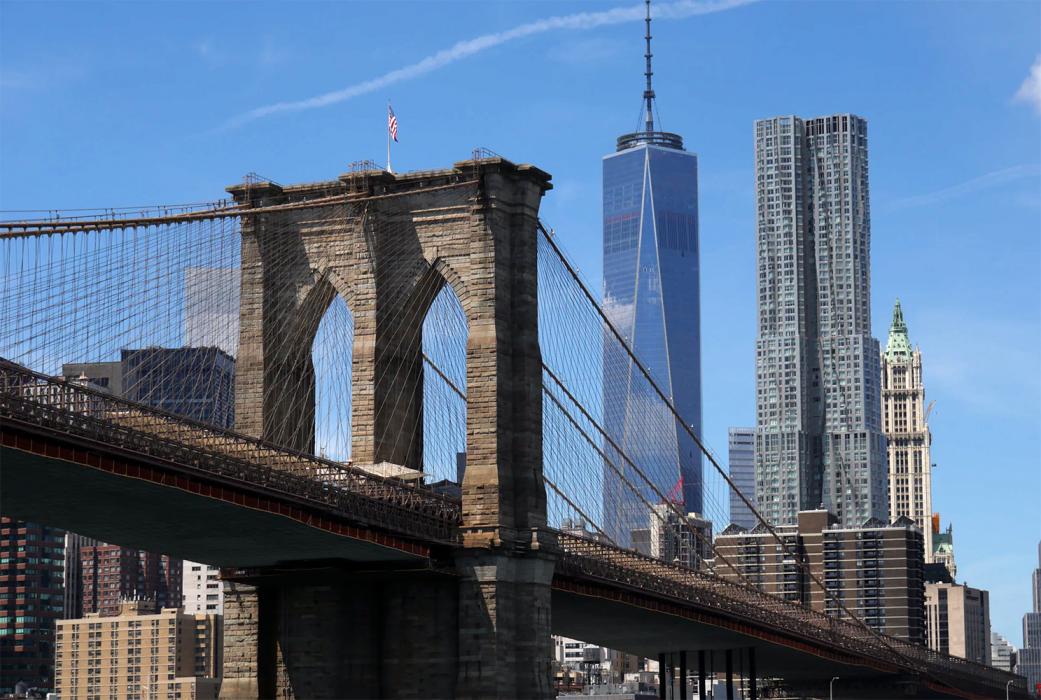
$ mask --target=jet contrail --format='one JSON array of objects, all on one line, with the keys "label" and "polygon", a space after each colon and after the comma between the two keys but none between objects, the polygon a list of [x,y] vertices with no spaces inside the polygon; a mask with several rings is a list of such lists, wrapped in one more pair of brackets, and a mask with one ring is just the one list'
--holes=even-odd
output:
[{"label": "jet contrail", "polygon": [[[224,128],[233,128],[257,119],[279,113],[308,110],[339,103],[430,72],[493,47],[521,38],[556,30],[585,30],[643,19],[645,10],[643,4],[596,12],[586,12],[543,19],[517,26],[511,29],[458,42],[449,48],[437,52],[413,64],[393,70],[377,77],[334,91],[297,101],[284,101],[256,108],[231,119],[225,123]],[[677,19],[727,10],[757,0],[681,0],[659,5],[653,9],[652,16],[657,19]]]},{"label": "jet contrail", "polygon": [[936,191],[925,194],[912,196],[894,200],[882,206],[884,212],[896,211],[914,207],[930,205],[969,194],[1008,182],[1025,178],[1035,178],[1041,175],[1041,164],[1024,164],[1006,168],[988,173],[958,184]]}]

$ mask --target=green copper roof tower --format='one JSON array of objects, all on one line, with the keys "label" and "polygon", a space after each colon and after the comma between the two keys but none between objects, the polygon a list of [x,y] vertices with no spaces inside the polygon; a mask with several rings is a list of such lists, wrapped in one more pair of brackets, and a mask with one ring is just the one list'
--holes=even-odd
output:
[{"label": "green copper roof tower", "polygon": [[910,355],[912,351],[911,345],[909,340],[908,329],[903,317],[902,309],[899,299],[896,299],[885,354],[887,359],[891,360],[899,356],[906,357]]}]

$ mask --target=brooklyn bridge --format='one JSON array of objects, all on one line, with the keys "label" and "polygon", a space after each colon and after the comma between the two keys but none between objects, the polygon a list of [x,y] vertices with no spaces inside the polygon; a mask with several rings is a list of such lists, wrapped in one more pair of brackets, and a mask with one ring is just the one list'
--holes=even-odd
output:
[{"label": "brooklyn bridge", "polygon": [[[548,173],[476,150],[471,158],[441,170],[393,174],[361,162],[335,180],[291,186],[250,175],[219,202],[131,210],[60,212],[0,224],[4,285],[0,316],[0,428],[4,514],[123,544],[221,566],[225,597],[223,698],[551,698],[551,634],[563,635],[661,661],[660,697],[680,697],[676,679],[713,674],[747,679],[747,698],[770,686],[796,694],[825,695],[830,678],[842,677],[847,697],[1027,697],[1024,679],[879,633],[837,600],[834,616],[761,592],[701,531],[687,525],[701,555],[682,561],[651,557],[634,542],[631,524],[686,517],[665,486],[676,465],[646,445],[682,436],[704,454],[705,517],[724,523],[731,484],[726,470],[635,356],[614,323],[625,308],[604,308],[562,251],[556,234],[539,219],[540,201],[552,189]],[[226,380],[228,403],[205,418],[147,399],[169,375],[203,386]],[[132,391],[113,392],[64,368],[120,358],[130,348],[143,358]],[[639,435],[615,436],[606,426],[617,410],[626,410]],[[626,383],[633,405],[607,405],[604,385]],[[208,365],[160,348],[210,347]],[[215,373],[213,364],[226,359],[234,370]]]}]

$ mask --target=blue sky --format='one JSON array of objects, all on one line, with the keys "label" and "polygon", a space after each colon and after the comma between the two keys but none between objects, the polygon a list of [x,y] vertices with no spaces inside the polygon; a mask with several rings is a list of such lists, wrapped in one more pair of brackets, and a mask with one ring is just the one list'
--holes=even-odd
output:
[{"label": "blue sky", "polygon": [[[954,526],[960,580],[991,590],[993,627],[1018,644],[1041,527],[1041,41],[1041,5],[1033,2],[758,2],[660,6],[671,17],[655,23],[656,86],[663,128],[681,133],[700,157],[705,432],[710,446],[725,454],[727,426],[753,422],[754,299],[753,120],[761,117],[855,112],[869,119],[873,224],[873,327],[884,344],[893,298],[900,296],[913,340],[923,351],[934,441],[934,507]],[[392,98],[401,126],[393,163],[398,170],[444,167],[480,146],[542,167],[555,177],[542,211],[588,279],[600,286],[600,158],[613,149],[616,135],[636,128],[642,79],[641,26],[635,4],[522,2],[404,3],[4,3],[0,12],[0,209],[62,208],[210,201],[250,170],[284,183],[333,178],[355,159],[384,160],[385,102]],[[263,109],[337,93],[298,108]]]}]

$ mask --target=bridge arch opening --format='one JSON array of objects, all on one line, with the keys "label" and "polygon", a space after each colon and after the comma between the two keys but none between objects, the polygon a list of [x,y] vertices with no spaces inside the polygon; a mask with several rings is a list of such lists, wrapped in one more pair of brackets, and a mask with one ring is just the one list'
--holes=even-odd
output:
[{"label": "bridge arch opening", "polygon": [[314,442],[316,455],[337,461],[344,462],[351,460],[352,418],[352,370],[354,335],[354,319],[349,307],[343,297],[337,294],[329,302],[322,315],[310,347],[311,361],[314,373]]},{"label": "bridge arch opening", "polygon": [[[266,310],[272,327],[263,333],[263,372],[265,376],[262,401],[264,416],[262,436],[277,445],[338,461],[347,461],[351,458],[352,406],[354,393],[352,389],[355,325],[348,290],[334,274],[327,272],[300,289],[287,288]],[[237,396],[237,408],[248,414],[254,404]],[[256,366],[253,362],[242,368],[248,373]],[[249,424],[238,429],[250,433]],[[242,386],[247,393],[251,386],[248,382]]]},{"label": "bridge arch opening", "polygon": [[427,310],[422,328],[423,400],[422,412],[423,469],[427,483],[450,482],[461,484],[466,459],[467,417],[466,391],[468,324],[464,309],[452,286],[439,273],[440,287]]}]

